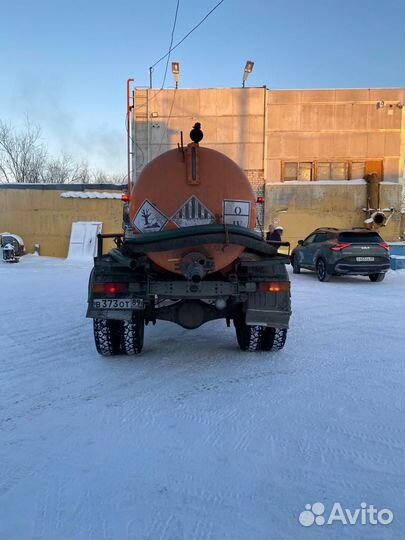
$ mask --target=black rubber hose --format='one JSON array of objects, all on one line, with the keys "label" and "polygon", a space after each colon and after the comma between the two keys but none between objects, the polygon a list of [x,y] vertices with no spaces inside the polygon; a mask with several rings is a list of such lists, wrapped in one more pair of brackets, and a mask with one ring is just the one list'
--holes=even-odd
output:
[{"label": "black rubber hose", "polygon": [[278,249],[263,240],[261,236],[250,230],[243,227],[235,226],[211,225],[202,226],[186,227],[177,230],[154,233],[147,233],[130,236],[126,236],[124,240],[124,250],[129,254],[153,252],[158,252],[202,245],[207,244],[241,245],[254,252],[269,255],[275,255]]}]

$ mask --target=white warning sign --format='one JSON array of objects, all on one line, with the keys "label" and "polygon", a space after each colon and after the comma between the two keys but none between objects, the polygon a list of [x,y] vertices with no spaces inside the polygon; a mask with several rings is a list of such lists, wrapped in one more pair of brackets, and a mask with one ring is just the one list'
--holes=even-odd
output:
[{"label": "white warning sign", "polygon": [[134,226],[143,233],[152,232],[156,232],[162,230],[168,221],[167,217],[151,203],[146,199],[139,209],[133,221]]},{"label": "white warning sign", "polygon": [[171,219],[178,227],[185,227],[190,226],[211,224],[211,223],[215,222],[215,215],[196,197],[192,195],[184,204],[173,216]]},{"label": "white warning sign", "polygon": [[235,225],[248,228],[250,219],[250,201],[224,200],[223,205],[224,224]]}]

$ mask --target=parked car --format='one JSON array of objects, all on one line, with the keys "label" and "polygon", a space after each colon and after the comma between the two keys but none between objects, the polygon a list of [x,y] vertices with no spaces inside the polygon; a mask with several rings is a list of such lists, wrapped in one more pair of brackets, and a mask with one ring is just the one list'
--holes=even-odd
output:
[{"label": "parked car", "polygon": [[339,229],[326,227],[317,229],[304,240],[299,240],[291,255],[291,263],[295,274],[299,274],[302,268],[315,271],[320,281],[329,281],[332,275],[366,275],[373,282],[379,282],[383,280],[387,271],[390,267],[389,247],[380,236],[377,231],[362,228],[346,229]]}]

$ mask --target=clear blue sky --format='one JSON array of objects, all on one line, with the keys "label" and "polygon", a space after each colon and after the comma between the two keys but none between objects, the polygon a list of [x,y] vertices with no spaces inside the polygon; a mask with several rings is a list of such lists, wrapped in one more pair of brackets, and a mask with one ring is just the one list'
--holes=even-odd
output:
[{"label": "clear blue sky", "polygon": [[[27,114],[32,121],[41,125],[44,136],[52,151],[65,150],[95,166],[112,171],[125,171],[125,80],[132,76],[141,87],[149,83],[148,68],[168,50],[177,0],[20,0],[16,2],[0,0],[0,118],[19,125]],[[181,63],[181,88],[240,86],[244,64],[247,59],[255,60],[254,70],[248,81],[249,86],[266,86],[273,88],[405,87],[405,0],[226,0],[173,54],[171,60]],[[216,4],[218,0],[181,0],[174,42],[178,41]],[[165,61],[154,69],[154,86],[161,87]],[[165,87],[173,86],[170,65]]]}]

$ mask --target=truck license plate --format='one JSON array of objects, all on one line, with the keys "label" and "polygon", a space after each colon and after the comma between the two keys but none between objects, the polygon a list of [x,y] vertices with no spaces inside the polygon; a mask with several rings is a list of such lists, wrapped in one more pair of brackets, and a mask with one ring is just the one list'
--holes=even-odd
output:
[{"label": "truck license plate", "polygon": [[376,259],[373,257],[356,257],[356,261],[361,262],[366,262],[373,261]]},{"label": "truck license plate", "polygon": [[134,309],[143,309],[144,303],[142,298],[99,298],[93,300],[93,307],[100,309],[125,309],[129,310]]}]

